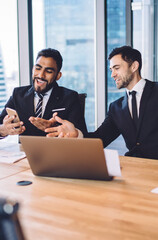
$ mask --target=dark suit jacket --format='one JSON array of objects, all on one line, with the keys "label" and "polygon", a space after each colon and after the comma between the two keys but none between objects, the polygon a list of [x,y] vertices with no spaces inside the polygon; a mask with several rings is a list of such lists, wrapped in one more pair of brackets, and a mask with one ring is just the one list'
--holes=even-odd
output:
[{"label": "dark suit jacket", "polygon": [[[69,89],[63,87],[59,87],[57,83],[55,81],[53,88],[53,90],[48,101],[43,117],[43,118],[47,120],[51,118],[53,113],[52,110],[55,109],[65,108],[65,110],[63,111],[59,111],[58,114],[61,118],[71,121],[77,128],[84,132],[86,131],[86,126],[83,114],[81,112],[80,104],[79,100],[78,93]],[[9,107],[15,109],[17,112],[21,121],[23,121],[26,128],[26,131],[22,134],[24,135],[28,135],[43,136],[47,135],[42,131],[38,129],[28,121],[29,117],[31,116],[35,116],[34,109],[34,91],[33,87],[30,85],[28,86],[15,88],[12,95],[5,106],[5,107]],[[3,122],[3,119],[7,113],[5,109],[1,112],[0,119],[0,124],[4,123]]]},{"label": "dark suit jacket", "polygon": [[108,145],[121,134],[125,141],[126,145],[129,150],[125,155],[146,158],[158,159],[158,83],[146,80],[146,84],[143,92],[140,104],[139,119],[138,128],[136,131],[129,111],[128,104],[127,94],[123,97],[114,102],[110,105],[108,114],[101,126],[93,133],[85,134],[85,137],[97,138],[101,138],[103,142],[105,147]]}]

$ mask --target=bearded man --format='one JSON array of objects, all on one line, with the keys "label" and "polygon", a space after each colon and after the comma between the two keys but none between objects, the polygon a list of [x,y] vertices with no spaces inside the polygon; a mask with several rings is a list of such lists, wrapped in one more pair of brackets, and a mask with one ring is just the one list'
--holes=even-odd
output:
[{"label": "bearded man", "polygon": [[[141,75],[142,61],[141,54],[138,50],[128,46],[123,46],[113,49],[109,56],[110,64],[111,76],[114,80],[118,89],[125,88],[125,94],[126,95],[111,103],[106,118],[96,131],[84,134],[84,137],[93,138],[98,138],[102,139],[105,148],[107,146],[120,135],[122,135],[129,151],[124,154],[127,156],[147,158],[158,159],[158,83],[144,79]],[[62,125],[56,127],[48,128],[45,131],[49,137],[57,136],[62,137],[77,137],[82,136],[73,124],[66,120],[62,119],[56,115],[55,119]]]},{"label": "bearded man", "polygon": [[[0,134],[1,138],[5,137],[9,135],[17,135],[21,134],[24,135],[45,136],[46,134],[44,130],[49,127],[54,126],[53,112],[56,112],[62,118],[66,119],[71,122],[79,129],[84,132],[86,131],[86,126],[83,114],[82,115],[79,99],[78,92],[62,87],[58,86],[57,81],[62,77],[61,69],[63,60],[60,52],[54,49],[48,48],[40,51],[37,56],[35,65],[33,66],[32,73],[32,85],[22,87],[18,87],[14,89],[12,95],[6,104],[4,109],[0,115]],[[20,122],[13,123],[15,116],[11,116],[7,115],[6,108],[10,108],[15,109],[19,117]]]}]

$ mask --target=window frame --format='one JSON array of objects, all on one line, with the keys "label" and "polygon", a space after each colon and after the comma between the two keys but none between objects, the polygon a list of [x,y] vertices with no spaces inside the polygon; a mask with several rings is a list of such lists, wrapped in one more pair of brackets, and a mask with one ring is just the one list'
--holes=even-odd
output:
[{"label": "window frame", "polygon": [[31,2],[31,0],[17,0],[17,5],[18,23],[18,37],[19,57],[19,72],[20,86],[29,85],[30,83],[30,79],[32,71],[32,56],[31,51],[30,32],[30,26],[29,13],[31,10],[30,6]]}]

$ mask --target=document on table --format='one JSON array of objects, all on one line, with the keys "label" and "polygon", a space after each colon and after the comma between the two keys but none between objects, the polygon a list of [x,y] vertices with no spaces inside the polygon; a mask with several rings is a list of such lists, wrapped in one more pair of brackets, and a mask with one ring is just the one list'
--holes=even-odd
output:
[{"label": "document on table", "polygon": [[158,194],[158,187],[157,187],[153,189],[152,188],[151,192],[154,193]]},{"label": "document on table", "polygon": [[18,143],[14,143],[0,142],[0,162],[7,163],[13,163],[20,160],[21,159],[25,158],[26,156],[26,154],[22,151],[20,149],[20,145]]},{"label": "document on table", "polygon": [[121,171],[119,157],[118,152],[117,150],[105,149],[104,150],[104,151],[106,162],[108,172],[110,176],[122,177],[121,176]]}]

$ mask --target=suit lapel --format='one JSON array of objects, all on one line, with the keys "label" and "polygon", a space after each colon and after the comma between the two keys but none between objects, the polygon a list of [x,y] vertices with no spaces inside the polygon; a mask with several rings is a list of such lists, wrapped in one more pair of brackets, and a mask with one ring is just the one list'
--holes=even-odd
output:
[{"label": "suit lapel", "polygon": [[122,103],[122,113],[121,111],[122,116],[125,116],[121,119],[125,119],[125,122],[122,124],[128,125],[130,129],[131,128],[134,128],[134,124],[129,110],[128,103],[128,97],[126,92],[123,100]]},{"label": "suit lapel", "polygon": [[32,86],[27,92],[24,97],[25,99],[26,100],[22,102],[23,107],[25,110],[27,114],[27,115],[32,116],[34,116],[34,90]]},{"label": "suit lapel", "polygon": [[[141,124],[141,123],[143,119],[144,114],[146,107],[146,105],[150,96],[152,92],[152,86],[153,88],[152,82],[151,82],[147,80],[146,79],[146,84],[143,92],[140,104],[139,118],[138,121],[137,134],[137,136],[140,130]],[[122,114],[124,114],[124,116],[127,121],[125,124],[127,124],[134,129],[135,132],[135,129],[133,121],[129,111],[128,102],[128,97],[126,92],[124,99],[122,103]]]},{"label": "suit lapel", "polygon": [[143,120],[144,113],[146,108],[146,105],[150,96],[152,92],[152,86],[153,88],[152,82],[151,82],[147,80],[146,81],[146,82],[143,93],[141,98],[140,105],[139,117],[138,124],[138,130],[140,129],[142,120]]},{"label": "suit lapel", "polygon": [[52,114],[52,109],[56,108],[58,105],[58,103],[60,99],[60,89],[57,83],[55,81],[52,92],[47,103],[43,117],[44,119],[48,119],[51,118],[53,113]]},{"label": "suit lapel", "polygon": [[138,123],[138,128],[136,129],[134,125],[134,123],[129,110],[128,103],[128,98],[127,93],[126,93],[122,102],[122,108],[120,112],[120,113],[122,117],[122,121],[121,123],[125,129],[125,126],[128,126],[127,129],[128,132],[133,134],[136,135],[136,139],[137,138],[141,128],[141,123],[143,119],[144,114],[146,107],[146,105],[150,96],[152,92],[152,82],[146,80],[146,84],[143,92],[140,104],[139,118]]}]

